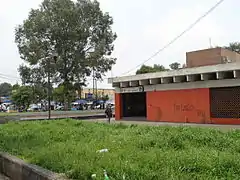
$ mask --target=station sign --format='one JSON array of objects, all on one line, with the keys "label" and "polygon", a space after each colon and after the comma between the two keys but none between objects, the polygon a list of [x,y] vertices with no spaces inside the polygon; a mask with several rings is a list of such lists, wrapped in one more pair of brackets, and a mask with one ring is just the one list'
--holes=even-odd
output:
[{"label": "station sign", "polygon": [[120,92],[123,93],[133,93],[144,92],[144,86],[139,86],[137,87],[132,87],[124,88],[120,88]]}]

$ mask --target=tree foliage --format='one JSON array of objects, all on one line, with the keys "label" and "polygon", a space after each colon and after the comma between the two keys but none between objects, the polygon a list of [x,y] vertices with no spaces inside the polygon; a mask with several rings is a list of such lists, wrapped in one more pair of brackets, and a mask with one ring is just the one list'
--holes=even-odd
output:
[{"label": "tree foliage", "polygon": [[0,97],[3,96],[10,96],[11,94],[12,89],[12,85],[8,83],[4,82],[5,83],[0,84]]},{"label": "tree foliage", "polygon": [[[167,71],[170,69],[165,68],[163,65],[155,64],[152,66],[142,65],[136,72],[136,74],[154,73],[155,72]],[[184,63],[181,67],[181,64],[177,62],[173,62],[175,63],[171,63],[169,66],[171,70],[176,70],[182,68],[186,68],[186,66]]]},{"label": "tree foliage", "polygon": [[33,95],[32,88],[29,86],[20,86],[20,87],[14,90],[11,99],[12,97],[13,102],[18,106],[20,107],[21,106],[25,106],[23,107],[28,108],[31,103],[32,103],[33,99]]},{"label": "tree foliage", "polygon": [[53,93],[53,99],[58,102],[65,103],[66,101],[65,107],[66,105],[66,110],[67,110],[70,104],[70,102],[72,102],[76,97],[76,92],[73,86],[68,90],[67,95],[65,91],[67,89],[64,86],[64,84],[59,85],[57,88],[54,88]]},{"label": "tree foliage", "polygon": [[[27,19],[20,25],[16,29],[15,38],[21,58],[28,64],[26,65],[20,65],[19,70],[23,83],[24,84],[45,84],[47,75],[50,72],[53,82],[59,84],[64,84],[64,93],[67,94],[72,85],[77,82],[85,82],[87,76],[90,76],[93,70],[97,73],[101,74],[100,78],[115,64],[116,59],[111,56],[114,47],[113,43],[117,37],[111,28],[113,21],[112,17],[107,13],[102,12],[97,1],[81,0],[74,1],[70,0],[44,0],[38,9],[32,9]],[[55,57],[53,53],[57,53],[57,59],[52,58]]]},{"label": "tree foliage", "polygon": [[171,63],[169,66],[172,70],[176,70],[181,68],[181,64],[177,62],[173,62],[175,63]]},{"label": "tree foliage", "polygon": [[169,69],[167,69],[162,65],[155,64],[152,66],[142,65],[136,72],[136,74],[140,74],[151,73],[163,71],[167,71]]},{"label": "tree foliage", "polygon": [[101,99],[104,101],[108,101],[109,100],[109,96],[107,95],[103,95]]},{"label": "tree foliage", "polygon": [[240,42],[234,42],[232,43],[231,43],[227,46],[223,47],[225,48],[232,51],[239,53],[240,53]]},{"label": "tree foliage", "polygon": [[86,84],[83,82],[78,82],[73,85],[75,91],[76,91],[79,98],[83,98],[80,96],[82,95],[83,87],[86,87]]}]

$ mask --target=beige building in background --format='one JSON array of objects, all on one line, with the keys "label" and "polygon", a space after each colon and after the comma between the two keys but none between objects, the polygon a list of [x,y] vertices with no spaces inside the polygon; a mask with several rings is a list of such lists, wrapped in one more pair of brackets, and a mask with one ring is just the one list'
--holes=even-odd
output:
[{"label": "beige building in background", "polygon": [[[94,98],[96,94],[96,90],[97,92],[98,97],[102,97],[108,95],[109,99],[112,100],[114,99],[115,90],[113,89],[104,89],[98,88],[100,89],[95,90],[97,89],[94,89]],[[93,94],[93,88],[84,88],[81,93],[81,98],[87,98],[89,97],[89,93],[90,95]]]}]

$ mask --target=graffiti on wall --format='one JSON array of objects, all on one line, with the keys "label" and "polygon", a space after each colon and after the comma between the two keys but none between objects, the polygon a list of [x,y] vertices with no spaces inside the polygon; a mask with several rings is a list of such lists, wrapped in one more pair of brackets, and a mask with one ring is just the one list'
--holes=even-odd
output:
[{"label": "graffiti on wall", "polygon": [[192,104],[174,104],[174,112],[180,112],[182,113],[187,112],[191,112],[196,113],[197,117],[198,117],[202,120],[201,121],[205,122],[206,118],[206,116],[205,111],[204,111],[200,109],[194,108],[196,107]]}]

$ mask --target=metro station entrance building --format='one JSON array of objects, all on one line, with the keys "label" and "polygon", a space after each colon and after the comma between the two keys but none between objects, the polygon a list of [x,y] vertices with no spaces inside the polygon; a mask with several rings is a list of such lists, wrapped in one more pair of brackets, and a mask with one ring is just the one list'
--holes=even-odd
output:
[{"label": "metro station entrance building", "polygon": [[197,123],[230,124],[240,124],[240,65],[239,61],[234,63],[222,64],[198,67],[188,68],[170,71],[136,75],[132,76],[120,77],[109,79],[116,91],[115,98],[115,116],[116,120],[135,118],[135,120],[140,120],[144,119],[148,121],[166,122]]}]

